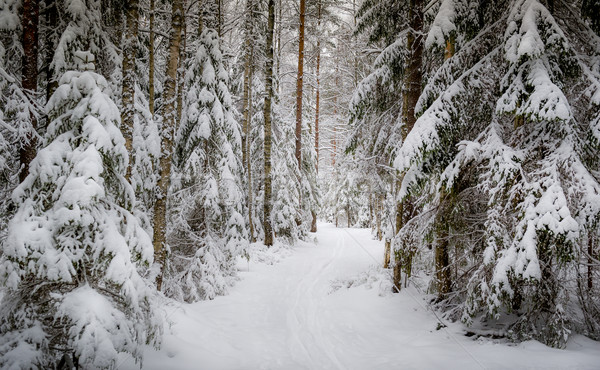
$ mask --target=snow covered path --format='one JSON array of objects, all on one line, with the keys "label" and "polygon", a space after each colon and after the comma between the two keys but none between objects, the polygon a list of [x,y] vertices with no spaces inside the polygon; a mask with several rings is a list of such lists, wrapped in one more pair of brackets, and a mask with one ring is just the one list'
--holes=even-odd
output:
[{"label": "snow covered path", "polygon": [[[580,336],[572,338],[568,350],[553,350],[533,341],[516,346],[495,343],[489,340],[478,341],[465,337],[461,324],[452,325],[446,330],[436,330],[436,320],[413,290],[381,297],[377,285],[370,290],[363,286],[350,289],[343,288],[332,293],[331,281],[354,277],[382,259],[383,244],[372,240],[369,230],[351,229],[337,229],[329,224],[320,224],[317,245],[303,243],[292,251],[292,255],[273,265],[252,263],[241,274],[241,279],[227,296],[190,305],[176,305],[165,308],[173,324],[172,333],[166,336],[161,351],[146,350],[143,369],[395,369],[600,369],[600,344]],[[118,369],[134,369],[138,367],[130,361],[124,361]]]}]

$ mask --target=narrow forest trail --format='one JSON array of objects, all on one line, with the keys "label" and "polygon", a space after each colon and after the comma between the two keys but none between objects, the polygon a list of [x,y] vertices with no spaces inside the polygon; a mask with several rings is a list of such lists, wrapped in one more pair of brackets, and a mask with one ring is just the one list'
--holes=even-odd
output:
[{"label": "narrow forest trail", "polygon": [[[240,273],[241,279],[227,296],[196,304],[167,306],[167,313],[173,324],[171,334],[167,335],[160,351],[146,350],[143,369],[435,369],[528,368],[551,369],[597,369],[600,363],[600,349],[597,343],[580,336],[573,337],[568,350],[550,349],[534,341],[515,346],[465,338],[461,324],[453,324],[446,330],[435,331],[436,321],[413,289],[400,294],[380,296],[377,285],[369,289],[363,286],[332,292],[332,281],[350,278],[367,270],[382,258],[383,248],[380,242],[372,240],[369,230],[353,229],[338,229],[329,224],[320,224],[317,245],[302,243],[293,250],[292,254],[273,265],[251,263]],[[137,367],[130,361],[123,361],[118,369],[133,369]]]}]

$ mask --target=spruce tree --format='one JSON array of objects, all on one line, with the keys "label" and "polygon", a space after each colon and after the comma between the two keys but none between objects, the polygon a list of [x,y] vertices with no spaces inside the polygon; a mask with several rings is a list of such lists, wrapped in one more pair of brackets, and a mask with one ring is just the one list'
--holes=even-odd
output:
[{"label": "spruce tree", "polygon": [[[463,274],[462,279],[453,282],[453,290],[469,289],[466,298],[458,293],[448,296],[465,303],[463,319],[468,323],[483,314],[498,319],[511,312],[518,312],[518,319],[507,324],[515,339],[534,337],[550,345],[562,347],[578,320],[596,320],[568,310],[576,303],[569,297],[578,290],[568,280],[569,271],[577,271],[581,257],[598,217],[598,182],[593,174],[597,171],[597,143],[594,114],[588,109],[597,105],[596,93],[598,77],[588,65],[597,53],[586,37],[557,21],[573,10],[569,4],[556,4],[553,13],[537,0],[520,0],[479,9],[479,17],[486,23],[471,40],[467,39],[452,58],[448,58],[427,84],[419,102],[422,114],[397,153],[395,166],[406,173],[400,195],[421,194],[423,210],[432,210],[430,218],[425,211],[421,219],[439,239],[439,223],[445,223],[444,234],[454,254],[449,256],[457,270],[474,273]],[[473,238],[454,238],[462,234]],[[475,240],[485,240],[483,247]],[[481,102],[475,108],[473,101]]]},{"label": "spruce tree", "polygon": [[195,46],[196,51],[189,64],[185,84],[188,88],[184,100],[184,110],[176,141],[176,162],[182,177],[178,208],[173,239],[167,288],[168,294],[185,301],[196,301],[202,299],[212,299],[217,295],[224,294],[235,276],[234,259],[242,253],[248,240],[244,216],[242,185],[243,170],[240,126],[234,118],[234,110],[228,88],[228,75],[223,63],[218,34],[213,28],[203,28]]},{"label": "spruce tree", "polygon": [[2,327],[2,366],[19,368],[51,368],[63,355],[72,356],[82,367],[99,368],[114,366],[119,353],[128,352],[140,361],[142,344],[158,342],[161,326],[153,305],[153,292],[139,274],[138,268],[147,268],[152,261],[151,240],[132,213],[135,201],[133,189],[125,180],[128,158],[119,126],[120,116],[116,105],[112,102],[107,81],[94,71],[94,58],[90,52],[75,51],[69,58],[75,68],[64,73],[45,109],[51,119],[40,151],[31,164],[29,175],[13,193],[13,200],[19,207],[10,224],[0,263],[0,276],[5,289],[0,312]]}]

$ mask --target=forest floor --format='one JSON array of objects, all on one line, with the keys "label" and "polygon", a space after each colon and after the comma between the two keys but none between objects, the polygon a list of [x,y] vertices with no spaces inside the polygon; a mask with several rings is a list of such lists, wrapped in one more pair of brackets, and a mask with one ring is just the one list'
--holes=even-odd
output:
[{"label": "forest floor", "polygon": [[[467,337],[463,324],[455,323],[437,331],[437,318],[426,307],[423,295],[413,288],[404,289],[400,294],[389,294],[389,280],[382,277],[386,271],[376,267],[382,259],[383,247],[381,242],[373,240],[369,230],[336,228],[330,224],[320,224],[315,243],[300,243],[295,248],[262,253],[262,257],[240,262],[240,280],[231,290],[229,295],[193,304],[170,304],[164,308],[171,323],[171,333],[166,333],[161,351],[147,349],[144,356],[143,369],[370,369],[600,369],[600,343],[578,335],[571,337],[566,350],[550,349],[535,340],[515,345],[502,340]],[[136,369],[134,362],[123,357],[118,369]]]}]

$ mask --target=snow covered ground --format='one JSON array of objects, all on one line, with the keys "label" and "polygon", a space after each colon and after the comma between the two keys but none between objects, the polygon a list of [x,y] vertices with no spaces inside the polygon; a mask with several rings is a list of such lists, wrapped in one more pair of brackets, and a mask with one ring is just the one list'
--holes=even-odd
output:
[{"label": "snow covered ground", "polygon": [[[512,345],[488,339],[467,338],[462,324],[452,324],[446,329],[436,330],[437,322],[433,314],[427,310],[417,291],[411,288],[399,294],[380,294],[381,290],[389,288],[384,281],[351,288],[332,289],[332,282],[349,279],[369,270],[382,259],[383,243],[372,240],[369,229],[337,229],[329,224],[320,224],[316,244],[301,243],[287,257],[272,265],[254,262],[240,264],[242,280],[232,288],[230,295],[199,303],[167,306],[166,311],[172,323],[172,333],[166,335],[161,351],[146,350],[143,369],[458,369],[600,369],[600,343],[578,336],[572,337],[566,350],[551,349],[535,341]],[[138,369],[131,360],[123,359],[118,369]]]}]

